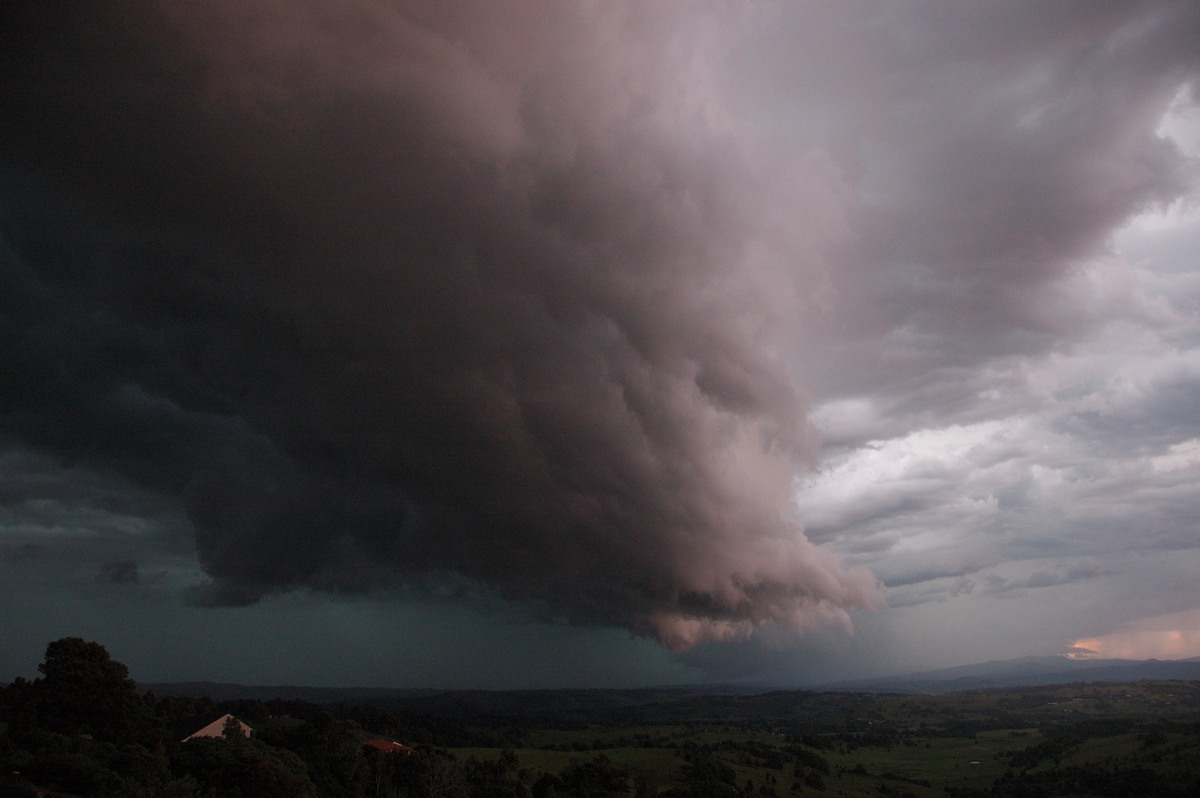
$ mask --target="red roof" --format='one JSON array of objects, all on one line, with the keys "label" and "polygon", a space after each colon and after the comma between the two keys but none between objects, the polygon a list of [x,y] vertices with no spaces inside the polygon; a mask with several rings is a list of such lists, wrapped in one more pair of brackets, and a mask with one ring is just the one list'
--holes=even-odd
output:
[{"label": "red roof", "polygon": [[410,753],[413,749],[410,747],[394,741],[383,739],[372,739],[364,742],[364,746],[369,746],[388,753]]}]

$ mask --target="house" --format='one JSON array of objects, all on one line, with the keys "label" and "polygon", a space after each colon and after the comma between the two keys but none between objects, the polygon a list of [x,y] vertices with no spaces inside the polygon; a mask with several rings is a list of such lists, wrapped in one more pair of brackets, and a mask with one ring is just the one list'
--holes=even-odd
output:
[{"label": "house", "polygon": [[250,737],[254,730],[231,714],[227,713],[203,726],[198,730],[181,739],[182,743],[195,738],[221,738],[225,736],[226,725],[232,720],[243,737]]},{"label": "house", "polygon": [[413,749],[409,746],[394,741],[383,739],[372,739],[364,741],[363,745],[369,747],[388,753],[402,753],[406,754],[411,753]]}]

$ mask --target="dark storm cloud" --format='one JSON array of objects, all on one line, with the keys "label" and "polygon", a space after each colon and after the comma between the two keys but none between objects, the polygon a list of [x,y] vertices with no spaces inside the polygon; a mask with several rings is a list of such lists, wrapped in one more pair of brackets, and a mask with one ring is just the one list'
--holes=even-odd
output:
[{"label": "dark storm cloud", "polygon": [[137,563],[131,560],[104,562],[96,576],[96,582],[118,585],[136,584],[142,581]]},{"label": "dark storm cloud", "polygon": [[4,549],[4,561],[8,564],[19,565],[30,560],[34,560],[42,556],[44,549],[36,544],[26,543],[14,546],[9,546]]},{"label": "dark storm cloud", "polygon": [[[183,500],[209,582],[191,594],[201,603],[246,603],[273,591],[305,586],[354,592],[444,572],[486,584],[508,599],[537,601],[569,619],[623,625],[672,647],[743,635],[765,621],[801,630],[877,602],[876,581],[809,543],[790,515],[791,474],[814,456],[813,440],[778,349],[790,313],[803,304],[785,270],[826,244],[823,221],[837,214],[838,176],[819,155],[789,164],[796,185],[772,190],[722,131],[720,108],[694,92],[705,67],[697,43],[717,20],[676,4],[568,4],[278,3],[186,5],[133,0],[114,3],[28,3],[5,11],[4,142],[15,159],[3,267],[4,438]],[[803,211],[775,229],[760,225],[785,202]],[[72,200],[28,201],[43,183]],[[108,582],[128,574],[105,565]]]},{"label": "dark storm cloud", "polygon": [[[985,586],[979,595],[1009,598],[1008,594],[1017,594],[1012,598],[1021,598],[1024,590],[1054,587],[1066,585],[1079,581],[1095,579],[1109,574],[1095,562],[1085,560],[1070,564],[1057,563],[1053,569],[1038,570],[1026,577],[1011,579],[993,574],[983,579]],[[965,588],[969,592],[975,588],[972,580]]]}]

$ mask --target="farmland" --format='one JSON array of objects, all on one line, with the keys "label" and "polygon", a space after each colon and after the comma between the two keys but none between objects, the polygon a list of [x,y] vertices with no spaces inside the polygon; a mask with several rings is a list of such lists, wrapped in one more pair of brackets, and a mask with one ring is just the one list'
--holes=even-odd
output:
[{"label": "farmland", "polygon": [[[916,696],[783,692],[754,696],[725,696],[627,710],[625,722],[561,724],[525,730],[520,747],[507,749],[531,780],[591,761],[601,761],[626,774],[640,794],[705,795],[973,796],[996,795],[1195,795],[1200,785],[1200,687],[1193,682],[1149,682],[1133,684],[1079,685],[1015,689],[943,696]],[[444,750],[460,760],[497,760],[503,748],[451,747]]]}]

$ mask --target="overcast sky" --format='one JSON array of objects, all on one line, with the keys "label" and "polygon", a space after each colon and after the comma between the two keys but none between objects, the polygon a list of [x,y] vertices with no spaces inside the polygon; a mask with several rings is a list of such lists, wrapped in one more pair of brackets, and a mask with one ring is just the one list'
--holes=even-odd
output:
[{"label": "overcast sky", "polygon": [[793,685],[1031,655],[1181,658],[1200,654],[1200,3],[1159,1],[551,2],[42,0],[5,4],[0,92],[0,663],[0,679],[32,675],[48,641],[70,634],[100,641],[142,681],[215,680],[267,684],[481,687],[617,686],[734,681]]}]

